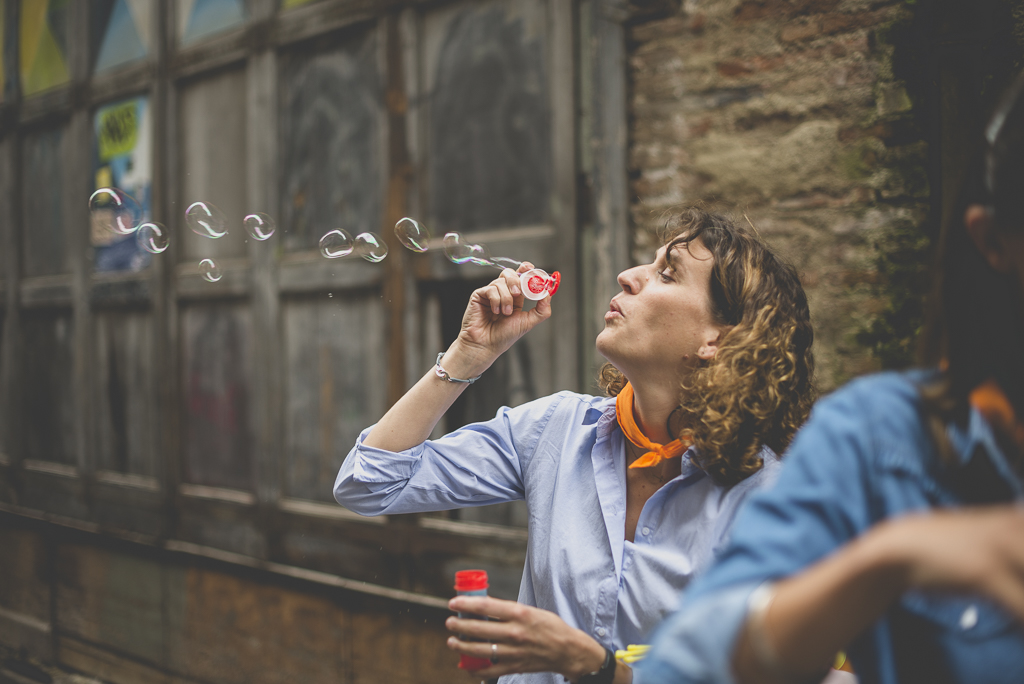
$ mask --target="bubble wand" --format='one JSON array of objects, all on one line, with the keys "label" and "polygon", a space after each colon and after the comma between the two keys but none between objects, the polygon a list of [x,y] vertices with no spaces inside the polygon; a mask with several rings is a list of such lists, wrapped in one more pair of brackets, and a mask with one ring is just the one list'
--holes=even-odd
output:
[{"label": "bubble wand", "polygon": [[[445,234],[443,240],[443,249],[448,259],[457,264],[471,263],[503,270],[507,268],[517,271],[523,262],[506,257],[492,257],[483,245],[467,242],[460,233],[452,231]],[[521,290],[526,298],[535,301],[556,293],[560,284],[561,276],[558,270],[550,274],[539,268],[534,268],[519,274]],[[427,251],[430,236],[426,228],[414,219],[406,217],[397,222],[395,228],[396,235],[405,247],[415,252],[422,253]]]}]

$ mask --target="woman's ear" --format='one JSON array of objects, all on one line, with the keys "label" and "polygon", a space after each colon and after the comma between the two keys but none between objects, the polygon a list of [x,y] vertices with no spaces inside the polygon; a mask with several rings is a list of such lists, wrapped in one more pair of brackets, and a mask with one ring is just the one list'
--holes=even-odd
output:
[{"label": "woman's ear", "polygon": [[1011,265],[995,227],[991,211],[986,207],[976,204],[971,204],[966,210],[964,220],[967,231],[977,249],[993,269],[1000,273],[1007,273],[1010,269]]},{"label": "woman's ear", "polygon": [[697,349],[697,357],[706,361],[712,360],[716,355],[723,339],[733,326],[730,326],[716,329],[716,333],[713,339],[709,339]]}]

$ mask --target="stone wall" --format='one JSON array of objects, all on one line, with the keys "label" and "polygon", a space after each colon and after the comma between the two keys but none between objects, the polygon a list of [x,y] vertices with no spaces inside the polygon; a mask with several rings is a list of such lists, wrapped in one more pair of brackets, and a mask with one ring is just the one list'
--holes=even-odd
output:
[{"label": "stone wall", "polygon": [[667,16],[634,24],[629,31],[631,209],[636,260],[648,258],[657,244],[656,232],[671,208],[696,201],[730,214],[743,223],[745,213],[763,236],[798,268],[809,297],[815,326],[819,386],[826,392],[852,377],[876,369],[880,362],[859,339],[888,304],[879,289],[878,246],[900,229],[919,226],[929,211],[925,143],[907,124],[912,102],[892,72],[892,47],[886,43],[887,28],[907,14],[904,3],[863,0],[688,0]]}]

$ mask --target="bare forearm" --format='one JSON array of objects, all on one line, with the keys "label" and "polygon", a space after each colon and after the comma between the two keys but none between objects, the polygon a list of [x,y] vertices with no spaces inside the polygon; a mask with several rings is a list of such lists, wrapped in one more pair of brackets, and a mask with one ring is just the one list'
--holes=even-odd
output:
[{"label": "bare forearm", "polygon": [[[750,616],[742,632],[733,655],[733,668],[741,684],[765,684],[811,676],[825,671],[839,650],[843,649],[860,633],[879,618],[906,588],[905,574],[892,549],[890,536],[887,530],[875,530],[803,572],[777,584],[774,599],[758,624]],[[754,638],[776,655],[777,668],[766,667],[753,643]]]},{"label": "bare forearm", "polygon": [[[465,383],[448,382],[440,378],[431,369],[380,419],[363,442],[366,446],[394,451],[401,451],[414,447],[427,439],[440,419],[467,386]],[[467,350],[458,341],[449,348],[441,362],[443,368],[453,377],[467,379],[483,372],[493,361],[475,350]]]}]

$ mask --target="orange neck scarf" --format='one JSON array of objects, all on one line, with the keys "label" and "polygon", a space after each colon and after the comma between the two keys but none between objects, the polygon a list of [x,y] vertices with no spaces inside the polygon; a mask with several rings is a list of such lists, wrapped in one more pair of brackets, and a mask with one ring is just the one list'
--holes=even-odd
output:
[{"label": "orange neck scarf", "polygon": [[1016,445],[1019,454],[1024,454],[1024,424],[1015,414],[1014,408],[1007,398],[1004,392],[994,380],[989,380],[977,387],[970,393],[969,398],[971,405],[975,407],[998,434],[1011,443]]},{"label": "orange neck scarf", "polygon": [[655,443],[648,439],[638,427],[633,414],[633,398],[634,394],[631,385],[627,382],[616,398],[616,417],[619,425],[625,437],[636,446],[648,451],[630,465],[629,468],[643,468],[655,466],[664,459],[676,458],[680,456],[693,444],[693,440],[687,437],[677,439],[664,445]]}]

